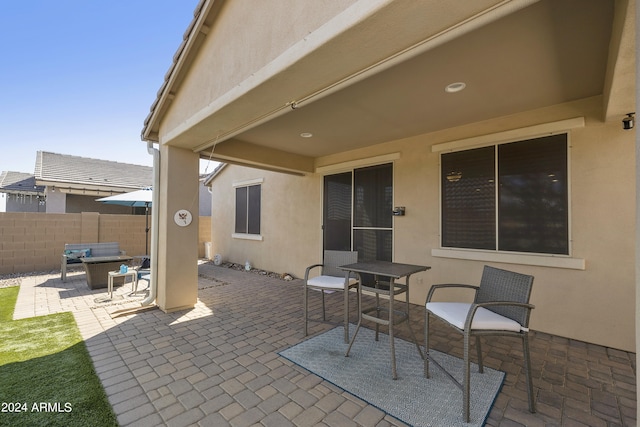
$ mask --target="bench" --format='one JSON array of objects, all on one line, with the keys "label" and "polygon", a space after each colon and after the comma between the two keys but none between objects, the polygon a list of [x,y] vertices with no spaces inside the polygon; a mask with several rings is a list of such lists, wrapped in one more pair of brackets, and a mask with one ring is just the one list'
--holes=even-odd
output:
[{"label": "bench", "polygon": [[125,255],[125,251],[121,251],[118,242],[107,242],[103,243],[92,243],[70,244],[66,244],[61,259],[61,280],[66,281],[67,265],[72,264],[82,264],[82,258],[97,257],[112,256]]}]

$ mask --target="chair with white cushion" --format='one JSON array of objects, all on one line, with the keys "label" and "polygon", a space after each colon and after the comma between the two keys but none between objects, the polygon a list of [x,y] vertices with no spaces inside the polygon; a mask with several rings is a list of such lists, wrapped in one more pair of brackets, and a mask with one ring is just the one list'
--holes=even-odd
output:
[{"label": "chair with white cushion", "polygon": [[[308,301],[309,289],[313,290],[320,291],[322,296],[322,303],[323,321],[326,321],[325,306],[325,292],[341,291],[345,291],[344,306],[345,332],[345,342],[348,342],[348,324],[349,304],[348,291],[352,288],[358,289],[358,280],[354,277],[347,277],[344,271],[338,268],[339,266],[356,263],[359,254],[355,251],[346,251],[324,250],[323,264],[315,264],[306,268],[303,286],[304,288],[304,298],[303,302],[304,312],[304,334],[308,336]],[[309,278],[310,273],[313,269],[321,267],[320,275]]]},{"label": "chair with white cushion", "polygon": [[[453,284],[433,285],[428,293],[425,309],[425,347],[424,374],[429,379],[429,362],[433,363],[445,372],[463,392],[463,414],[465,422],[469,422],[470,416],[470,359],[469,354],[471,337],[475,337],[479,372],[483,374],[483,366],[480,336],[510,336],[522,339],[523,345],[524,365],[527,382],[530,412],[535,412],[535,404],[534,400],[528,337],[530,312],[535,307],[529,303],[534,276],[532,276],[485,266],[479,286]],[[463,335],[464,370],[461,384],[439,364],[429,356],[429,315],[436,317]],[[431,302],[435,291],[444,288],[468,288],[476,290],[473,303],[448,302]]]}]

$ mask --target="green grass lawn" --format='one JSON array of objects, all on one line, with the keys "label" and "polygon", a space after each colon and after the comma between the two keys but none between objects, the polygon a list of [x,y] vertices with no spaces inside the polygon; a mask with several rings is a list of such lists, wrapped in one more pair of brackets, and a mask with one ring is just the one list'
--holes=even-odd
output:
[{"label": "green grass lawn", "polygon": [[0,288],[0,426],[117,426],[117,421],[93,366],[72,314],[64,313],[11,321],[19,287]]},{"label": "green grass lawn", "polygon": [[0,322],[4,322],[12,320],[15,306],[20,288],[17,285],[12,287],[4,288],[0,288]]}]

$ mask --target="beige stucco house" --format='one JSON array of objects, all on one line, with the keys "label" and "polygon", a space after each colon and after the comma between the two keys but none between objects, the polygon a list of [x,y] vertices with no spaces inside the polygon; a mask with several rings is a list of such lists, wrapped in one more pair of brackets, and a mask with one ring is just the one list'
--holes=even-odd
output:
[{"label": "beige stucco house", "polygon": [[416,276],[411,299],[421,305],[431,284],[446,282],[477,283],[485,263],[534,275],[532,329],[636,352],[637,301],[636,129],[624,129],[622,120],[636,110],[635,0],[478,0],[473,2],[376,0],[297,1],[202,0],[142,131],[156,160],[160,188],[155,277],[157,303],[166,311],[192,307],[197,299],[196,227],[174,221],[177,212],[197,209],[198,158],[226,162],[209,180],[213,195],[212,230],[213,251],[234,262],[250,261],[255,267],[302,276],[306,266],[320,261],[323,248],[356,248],[362,257],[429,265],[432,269]]}]

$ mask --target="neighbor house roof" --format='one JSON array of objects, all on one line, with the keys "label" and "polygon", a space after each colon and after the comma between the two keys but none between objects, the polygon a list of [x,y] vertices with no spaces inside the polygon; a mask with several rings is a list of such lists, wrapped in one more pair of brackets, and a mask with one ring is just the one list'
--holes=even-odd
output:
[{"label": "neighbor house roof", "polygon": [[150,186],[153,181],[153,168],[151,167],[90,158],[55,153],[43,151],[38,151],[36,160],[35,173],[36,184],[41,185],[53,186],[63,192],[83,194],[89,191],[93,192],[100,191],[111,193],[125,192]]},{"label": "neighbor house roof", "polygon": [[28,173],[7,171],[3,171],[0,175],[0,192],[12,194],[39,195],[44,195],[44,186],[36,185],[36,183],[34,175]]},{"label": "neighbor house roof", "polygon": [[203,185],[211,187],[214,179],[215,179],[218,175],[227,165],[227,163],[220,163],[213,171],[204,178]]}]

